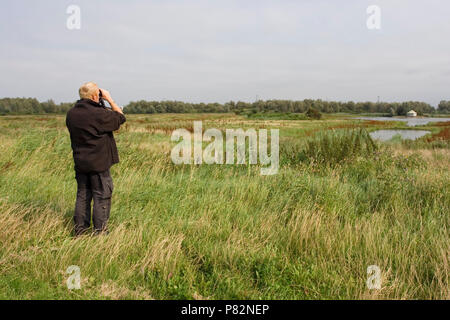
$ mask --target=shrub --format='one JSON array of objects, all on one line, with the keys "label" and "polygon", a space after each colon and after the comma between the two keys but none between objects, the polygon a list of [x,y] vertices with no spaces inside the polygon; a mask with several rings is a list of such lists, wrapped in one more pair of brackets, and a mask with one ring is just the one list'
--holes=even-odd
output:
[{"label": "shrub", "polygon": [[319,111],[313,108],[309,108],[306,112],[306,116],[311,119],[315,119],[317,120],[321,119],[322,115]]},{"label": "shrub", "polygon": [[282,146],[281,151],[281,162],[285,164],[296,164],[306,162],[333,166],[342,162],[360,157],[371,157],[377,154],[378,147],[373,141],[368,132],[364,129],[357,129],[355,130],[333,130],[318,133],[315,137],[308,140],[305,143],[299,144],[290,143]]},{"label": "shrub", "polygon": [[314,138],[308,141],[304,151],[306,158],[312,160],[317,163],[334,165],[359,156],[364,157],[368,157],[374,155],[378,148],[368,133],[365,129],[357,129],[359,130],[329,131],[320,133]]},{"label": "shrub", "polygon": [[247,117],[252,119],[273,120],[305,120],[309,119],[304,115],[306,114],[298,113],[290,113],[270,112],[266,112],[260,113],[252,112],[247,115]]}]

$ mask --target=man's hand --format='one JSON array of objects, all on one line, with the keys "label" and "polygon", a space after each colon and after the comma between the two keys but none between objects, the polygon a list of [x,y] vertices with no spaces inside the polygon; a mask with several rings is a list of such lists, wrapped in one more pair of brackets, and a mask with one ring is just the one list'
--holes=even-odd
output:
[{"label": "man's hand", "polygon": [[121,108],[117,106],[117,105],[112,98],[109,92],[110,91],[108,91],[104,89],[100,89],[102,94],[102,98],[106,100],[110,105],[113,111],[119,112],[119,113],[123,114],[123,112]]},{"label": "man's hand", "polygon": [[102,98],[109,102],[112,101],[113,101],[113,100],[109,92],[110,91],[108,91],[104,89],[100,89],[100,90],[102,94]]}]

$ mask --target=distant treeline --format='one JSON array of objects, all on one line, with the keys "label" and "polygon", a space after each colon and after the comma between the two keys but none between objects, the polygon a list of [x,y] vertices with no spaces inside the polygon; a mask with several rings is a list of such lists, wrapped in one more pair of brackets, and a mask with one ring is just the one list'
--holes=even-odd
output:
[{"label": "distant treeline", "polygon": [[0,114],[29,114],[62,113],[66,113],[73,105],[73,103],[65,103],[55,104],[53,100],[49,100],[45,102],[40,102],[34,98],[2,98],[0,101]]},{"label": "distant treeline", "polygon": [[[252,103],[231,101],[223,104],[217,103],[190,103],[175,101],[142,101],[131,102],[123,108],[127,114],[179,113],[220,113],[233,112],[239,114],[246,114],[266,112],[297,113],[303,113],[311,109],[324,113],[335,113],[339,112],[356,113],[380,113],[391,116],[400,115],[405,115],[410,110],[414,110],[420,115],[427,113],[450,113],[450,101],[441,101],[437,109],[424,102],[413,101],[392,103],[388,102],[343,102],[316,100],[306,99],[301,101],[283,100],[268,100],[264,101],[260,100]],[[40,102],[34,98],[2,98],[0,101],[0,114],[34,114],[57,113],[66,113],[73,105],[73,103],[65,103],[55,104],[53,100],[49,100],[45,102]]]},{"label": "distant treeline", "polygon": [[440,102],[438,106],[438,113],[450,113],[450,101],[444,101],[444,100]]},{"label": "distant treeline", "polygon": [[294,113],[303,113],[311,109],[324,113],[335,113],[339,112],[358,113],[381,113],[392,116],[399,115],[404,115],[411,110],[415,110],[419,115],[427,113],[445,113],[450,112],[450,101],[441,101],[437,110],[429,104],[424,102],[412,101],[398,103],[380,102],[341,102],[317,100],[306,99],[301,101],[283,100],[270,100],[264,101],[260,100],[252,103],[244,102],[235,102],[231,101],[224,104],[214,103],[200,103],[196,104],[174,101],[144,101],[130,102],[124,109],[126,113],[148,114],[155,113],[178,113],[201,112],[232,112],[240,114],[245,113],[277,112]]}]

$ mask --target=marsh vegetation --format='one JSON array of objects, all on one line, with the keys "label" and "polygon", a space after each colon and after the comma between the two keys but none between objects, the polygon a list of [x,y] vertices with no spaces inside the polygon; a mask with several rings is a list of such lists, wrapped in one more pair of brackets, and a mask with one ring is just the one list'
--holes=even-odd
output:
[{"label": "marsh vegetation", "polygon": [[[373,141],[368,133],[378,129],[405,129],[405,123],[356,120],[330,116],[322,120],[255,119],[226,113],[222,114],[177,114],[129,115],[126,124],[116,135],[121,162],[111,169],[115,184],[109,236],[72,238],[72,219],[76,189],[69,138],[62,116],[0,116],[0,298],[7,299],[126,299],[347,299],[449,299],[449,256],[450,168],[449,123],[430,123],[420,128],[432,133],[414,141],[392,141],[388,143]],[[170,133],[177,128],[192,128],[193,120],[202,120],[205,128],[280,128],[280,171],[274,176],[260,176],[258,165],[174,165],[170,159]],[[368,290],[366,286],[368,265],[378,265],[382,271],[382,290]],[[67,277],[66,268],[76,264],[81,270],[81,290],[68,290],[65,284]]]}]

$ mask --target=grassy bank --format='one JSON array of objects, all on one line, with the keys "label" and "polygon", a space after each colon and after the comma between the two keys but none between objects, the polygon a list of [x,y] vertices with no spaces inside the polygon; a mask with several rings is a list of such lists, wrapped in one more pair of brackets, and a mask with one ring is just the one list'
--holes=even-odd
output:
[{"label": "grassy bank", "polygon": [[[340,119],[313,121],[268,120],[250,119],[229,114],[164,114],[151,116],[129,116],[126,124],[116,135],[121,161],[111,170],[115,186],[109,236],[72,238],[72,219],[76,189],[69,138],[62,116],[32,116],[0,117],[0,299],[85,299],[136,299],[363,299],[367,298],[450,299],[449,276],[450,149],[445,131],[449,126],[438,124],[426,126],[433,134],[418,141],[371,145],[369,139],[348,136],[363,126],[370,131],[376,128],[395,128],[404,124]],[[280,128],[280,170],[276,176],[260,176],[258,166],[207,165],[175,166],[170,161],[170,133],[178,127],[192,128],[192,120],[203,120],[204,128]],[[382,290],[368,290],[366,286],[368,265],[378,265],[382,271]],[[67,290],[65,270],[71,265],[80,266],[82,282],[80,290]],[[337,141],[355,144],[344,154]]]}]

